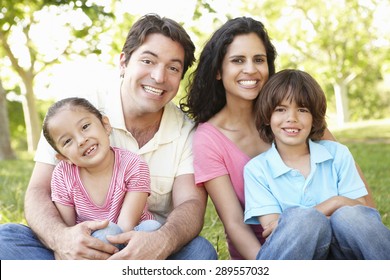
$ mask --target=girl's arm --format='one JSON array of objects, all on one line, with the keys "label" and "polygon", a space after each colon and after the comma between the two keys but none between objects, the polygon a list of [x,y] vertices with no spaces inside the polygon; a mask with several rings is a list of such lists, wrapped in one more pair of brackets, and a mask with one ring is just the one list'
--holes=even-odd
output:
[{"label": "girl's arm", "polygon": [[133,230],[135,226],[139,224],[142,213],[145,207],[148,196],[148,193],[144,192],[130,191],[126,193],[118,220],[118,226],[125,232]]},{"label": "girl's arm", "polygon": [[213,202],[217,212],[221,220],[228,235],[232,241],[235,247],[244,259],[255,259],[261,245],[250,226],[244,223],[244,219],[243,210],[233,189],[231,181],[228,175],[224,175],[206,182],[205,187]]},{"label": "girl's arm", "polygon": [[74,207],[64,205],[57,202],[54,202],[54,203],[60,214],[63,220],[67,226],[74,226],[76,223],[76,213]]}]

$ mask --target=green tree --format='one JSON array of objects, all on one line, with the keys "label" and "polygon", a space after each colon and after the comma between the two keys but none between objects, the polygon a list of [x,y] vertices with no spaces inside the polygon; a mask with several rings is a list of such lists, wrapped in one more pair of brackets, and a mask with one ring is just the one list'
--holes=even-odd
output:
[{"label": "green tree", "polygon": [[[98,35],[106,29],[107,19],[113,18],[113,14],[106,11],[107,7],[99,6],[92,1],[84,0],[24,0],[20,1],[6,0],[0,0],[0,52],[5,54],[1,59],[7,62],[20,79],[16,83],[21,84],[22,101],[27,133],[28,151],[35,150],[39,139],[41,126],[36,106],[34,87],[35,78],[49,66],[59,62],[61,58],[76,54],[81,55],[92,52],[99,53],[100,51]],[[57,36],[57,41],[50,41],[43,33],[50,29],[53,35],[60,30],[53,30],[51,23],[43,23],[45,19],[44,15],[56,16],[62,20],[62,31],[66,31],[61,39]],[[85,45],[81,46],[78,38],[83,38]],[[42,24],[46,24],[46,29],[40,29]],[[74,22],[75,18],[83,20]]]},{"label": "green tree", "polygon": [[[283,52],[280,58],[281,68],[296,67],[306,70],[315,76],[325,88],[332,90],[334,95],[329,100],[335,100],[339,126],[350,120],[351,116],[366,118],[372,116],[373,111],[381,104],[380,95],[374,91],[369,92],[365,89],[374,89],[376,84],[382,79],[381,66],[389,57],[388,49],[390,40],[382,35],[374,24],[378,10],[389,6],[388,0],[386,3],[375,0],[360,1],[356,0],[336,0],[318,1],[302,0],[288,1],[282,0],[280,1],[268,1],[258,4],[252,14],[259,14],[270,22],[267,26],[272,38],[277,39],[279,53]],[[359,101],[359,105],[350,101],[351,97]],[[366,109],[365,116],[360,115]],[[355,85],[363,85],[360,89]]]},{"label": "green tree", "polygon": [[1,79],[0,80],[0,160],[9,159],[14,159],[15,155],[11,147],[9,126],[8,113],[6,101],[6,92],[4,88],[3,87]]}]

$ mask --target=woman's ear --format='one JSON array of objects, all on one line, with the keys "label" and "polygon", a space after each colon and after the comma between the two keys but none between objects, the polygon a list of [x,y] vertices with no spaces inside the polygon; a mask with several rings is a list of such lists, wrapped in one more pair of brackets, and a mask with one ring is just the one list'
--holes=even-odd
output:
[{"label": "woman's ear", "polygon": [[221,80],[222,78],[220,72],[221,71],[218,71],[216,77],[217,80]]},{"label": "woman's ear", "polygon": [[102,122],[105,129],[107,133],[107,135],[111,135],[110,134],[112,130],[112,127],[109,121],[109,118],[107,116],[103,116],[102,118]]}]

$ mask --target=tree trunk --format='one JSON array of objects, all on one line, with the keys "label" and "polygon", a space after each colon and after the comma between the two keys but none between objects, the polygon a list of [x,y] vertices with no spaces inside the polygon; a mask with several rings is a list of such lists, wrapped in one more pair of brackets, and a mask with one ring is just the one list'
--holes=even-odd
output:
[{"label": "tree trunk", "polygon": [[10,137],[9,124],[8,113],[6,99],[6,94],[4,88],[3,88],[1,80],[0,81],[0,160],[9,159],[15,159],[15,155],[12,149],[10,141]]},{"label": "tree trunk", "polygon": [[334,84],[334,89],[336,101],[337,121],[337,123],[339,127],[343,127],[345,123],[349,121],[348,99],[347,92],[347,85],[344,81],[340,81]]},{"label": "tree trunk", "polygon": [[35,97],[34,93],[33,84],[33,80],[32,78],[25,81],[26,91],[22,104],[23,106],[24,116],[25,120],[27,137],[28,149],[29,152],[34,152],[36,149],[40,138],[41,126],[38,113],[36,107]]}]

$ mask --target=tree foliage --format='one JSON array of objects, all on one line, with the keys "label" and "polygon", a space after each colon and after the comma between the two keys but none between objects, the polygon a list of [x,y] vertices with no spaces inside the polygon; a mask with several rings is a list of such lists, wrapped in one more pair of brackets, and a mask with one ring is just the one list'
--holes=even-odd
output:
[{"label": "tree foliage", "polygon": [[[383,98],[376,89],[376,85],[382,80],[382,71],[381,66],[385,61],[389,62],[389,54],[390,38],[383,36],[374,23],[381,2],[374,0],[361,1],[357,0],[340,0],[319,1],[297,0],[293,1],[281,0],[279,1],[265,1],[258,5],[253,14],[261,14],[269,22],[268,27],[270,34],[278,43],[280,58],[280,68],[300,68],[313,74],[328,91],[328,100],[338,108],[338,114],[343,116],[343,121],[362,119],[367,119],[373,117],[374,110],[376,117],[382,117],[378,110],[383,104]],[[341,96],[335,96],[338,90]]]},{"label": "tree foliage", "polygon": [[[41,126],[36,106],[34,87],[35,78],[49,66],[61,61],[61,57],[68,57],[75,54],[82,55],[89,53],[100,53],[100,45],[99,36],[108,26],[108,19],[113,18],[113,14],[105,7],[88,0],[67,1],[63,0],[25,0],[21,1],[1,0],[0,11],[0,45],[3,63],[10,66],[20,79],[14,84],[21,84],[21,94],[26,126],[29,151],[35,150],[39,139]],[[63,33],[57,35],[57,41],[52,41],[42,33],[49,31],[53,35],[60,30],[49,28],[55,25],[54,19],[58,19]],[[83,16],[83,20],[77,22],[73,20],[75,15]],[[50,15],[53,22],[45,21],[45,16]],[[47,29],[39,29],[40,25],[45,25]],[[63,40],[59,40],[59,36],[68,36]]]}]

